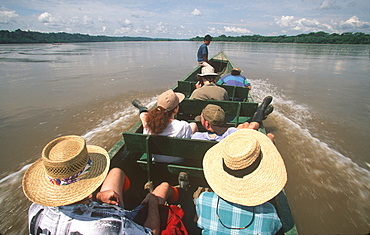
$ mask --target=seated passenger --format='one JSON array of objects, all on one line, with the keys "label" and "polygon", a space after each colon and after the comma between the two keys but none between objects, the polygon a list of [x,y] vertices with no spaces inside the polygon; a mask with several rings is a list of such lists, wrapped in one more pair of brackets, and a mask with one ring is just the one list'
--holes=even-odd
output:
[{"label": "seated passenger", "polygon": [[215,141],[219,142],[227,136],[238,130],[237,128],[233,127],[228,127],[225,121],[225,115],[224,111],[220,106],[212,104],[208,104],[202,111],[200,117],[200,121],[202,125],[208,132],[195,132],[191,138],[194,139],[206,140]]},{"label": "seated passenger", "polygon": [[213,67],[212,69],[205,72],[206,73],[198,74],[198,78],[202,79],[196,83],[196,88],[192,93],[190,97],[190,99],[204,100],[224,100],[228,101],[229,97],[227,91],[223,88],[219,86],[216,85],[216,81],[218,74],[214,72]]},{"label": "seated passenger", "polygon": [[[133,221],[141,206],[131,211],[123,209],[123,192],[129,188],[129,180],[120,168],[114,168],[109,171],[110,165],[110,158],[106,150],[100,147],[86,144],[84,139],[79,136],[62,136],[48,143],[42,151],[42,157],[30,166],[24,174],[22,185],[24,193],[29,200],[33,202],[29,209],[28,217],[29,223],[29,234],[156,234],[160,234],[160,221],[159,208],[166,200],[174,197],[176,193],[174,188],[167,183],[162,183],[153,192],[148,194],[142,202],[143,205],[147,205],[148,209],[147,217],[141,225]],[[93,193],[101,186],[99,192]]]},{"label": "seated passenger", "polygon": [[260,132],[248,129],[242,129],[228,136],[208,150],[205,155],[203,161],[203,169],[206,181],[213,192],[203,192],[196,200],[196,210],[198,217],[197,223],[203,234],[276,234],[282,226],[282,224],[274,207],[269,201],[281,192],[287,181],[287,174],[283,160],[275,146],[270,139]]},{"label": "seated passenger", "polygon": [[[228,127],[225,121],[225,115],[224,111],[220,106],[212,104],[208,104],[202,111],[200,117],[200,121],[202,125],[208,132],[200,132],[196,131],[191,138],[194,139],[217,141],[219,142],[227,136],[233,133],[239,129],[251,129],[258,130],[262,122],[272,111],[270,103],[273,97],[267,96],[257,110],[252,118],[246,122],[238,125],[238,128],[232,127]],[[266,135],[274,142],[274,136],[271,132]]]},{"label": "seated passenger", "polygon": [[231,72],[231,73],[225,75],[218,80],[217,83],[219,85],[225,84],[226,85],[235,86],[246,87],[251,90],[252,89],[251,85],[248,81],[245,76],[241,75],[241,69],[239,68],[234,68]]},{"label": "seated passenger", "polygon": [[[132,102],[135,107],[139,108],[140,116],[143,126],[143,134],[155,135],[159,135],[172,137],[185,138],[190,138],[196,128],[196,124],[187,122],[182,120],[176,120],[175,117],[179,110],[179,103],[186,97],[181,93],[176,93],[171,89],[162,93],[158,98],[157,102],[157,106],[149,111],[137,100],[133,100]],[[156,162],[173,163],[180,163],[184,160],[179,157],[166,156],[162,155],[153,155]]]}]

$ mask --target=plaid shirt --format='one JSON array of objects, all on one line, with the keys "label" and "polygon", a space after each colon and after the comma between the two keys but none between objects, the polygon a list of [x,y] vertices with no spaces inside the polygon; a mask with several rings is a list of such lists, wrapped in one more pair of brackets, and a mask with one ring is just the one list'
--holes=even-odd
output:
[{"label": "plaid shirt", "polygon": [[254,207],[255,218],[254,219],[250,226],[244,229],[230,229],[223,226],[218,219],[216,212],[218,198],[219,198],[218,213],[221,220],[224,225],[231,228],[241,228],[248,225],[251,221],[253,217],[253,207],[244,206],[229,202],[226,201],[218,197],[214,192],[203,192],[197,200],[196,198],[196,207],[198,218],[198,227],[202,229],[202,234],[258,234],[262,235],[267,234],[276,234],[282,226],[281,222],[273,205],[267,202],[261,205]]}]

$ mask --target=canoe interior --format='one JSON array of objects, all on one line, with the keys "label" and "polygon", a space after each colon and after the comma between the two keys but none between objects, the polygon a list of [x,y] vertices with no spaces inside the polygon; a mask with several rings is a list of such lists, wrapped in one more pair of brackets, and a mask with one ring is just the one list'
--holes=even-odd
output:
[{"label": "canoe interior", "polygon": [[[131,186],[124,196],[124,205],[125,209],[133,209],[140,204],[143,199],[148,192],[143,188],[148,179],[148,172],[136,162],[141,158],[143,154],[138,152],[128,151],[123,136],[109,151],[111,159],[111,168],[118,167],[122,169],[131,180]],[[189,175],[189,178],[191,186],[179,204],[185,212],[184,222],[188,230],[189,234],[201,234],[201,230],[196,226],[195,217],[195,206],[193,200],[193,194],[198,188],[198,186],[209,187],[202,173],[200,177]],[[278,234],[298,234],[284,190],[280,194],[270,201],[275,207],[283,224],[282,228]],[[157,163],[151,169],[152,180],[155,186],[159,185],[161,182],[166,181],[173,185],[178,185],[177,175],[169,172],[166,164]],[[219,74],[219,77],[230,72],[234,66],[224,53],[221,52],[210,59],[210,62],[215,69],[215,72]],[[197,82],[197,74],[201,72],[201,67],[197,66],[196,68],[180,80],[183,81],[188,81]],[[143,129],[139,118],[138,121],[128,132],[133,133],[142,133]],[[249,93],[247,102],[253,103],[255,101]],[[178,117],[179,119],[190,120],[189,117]],[[266,133],[263,125],[259,131]],[[176,84],[171,88],[176,91],[178,86]],[[229,125],[232,126],[234,122],[230,122]]]}]

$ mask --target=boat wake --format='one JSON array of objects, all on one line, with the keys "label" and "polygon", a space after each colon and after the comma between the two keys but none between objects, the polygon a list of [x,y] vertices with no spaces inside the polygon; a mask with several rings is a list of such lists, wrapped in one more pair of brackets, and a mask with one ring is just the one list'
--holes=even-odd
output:
[{"label": "boat wake", "polygon": [[[344,215],[345,219],[352,221],[349,227],[356,226],[360,224],[369,225],[369,221],[366,221],[365,215],[370,212],[370,189],[369,185],[370,179],[370,171],[364,167],[369,166],[364,163],[362,167],[349,157],[343,154],[333,147],[327,134],[331,130],[325,130],[321,127],[325,126],[326,120],[320,120],[309,107],[303,104],[299,104],[285,96],[265,80],[257,80],[252,83],[257,84],[252,91],[256,101],[260,102],[265,96],[270,95],[274,97],[273,104],[275,108],[273,113],[269,116],[267,121],[272,125],[265,128],[275,134],[278,148],[282,155],[287,166],[288,174],[288,199],[289,197],[289,189],[293,190],[291,199],[294,208],[294,203],[302,204],[296,208],[303,208],[306,204],[305,216],[312,214],[312,217],[317,217],[318,210],[322,214],[326,213],[333,217],[336,213]],[[357,218],[358,214],[362,215],[363,221],[354,221],[350,218]],[[339,200],[343,204],[337,204]]]}]

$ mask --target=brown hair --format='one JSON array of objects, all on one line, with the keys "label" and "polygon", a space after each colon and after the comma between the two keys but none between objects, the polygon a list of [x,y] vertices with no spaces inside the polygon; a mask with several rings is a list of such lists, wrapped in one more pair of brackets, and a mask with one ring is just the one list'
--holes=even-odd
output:
[{"label": "brown hair", "polygon": [[153,135],[157,135],[161,133],[166,128],[170,121],[171,116],[174,110],[166,111],[162,106],[158,106],[158,107],[152,109],[148,112],[146,120],[148,129]]}]

